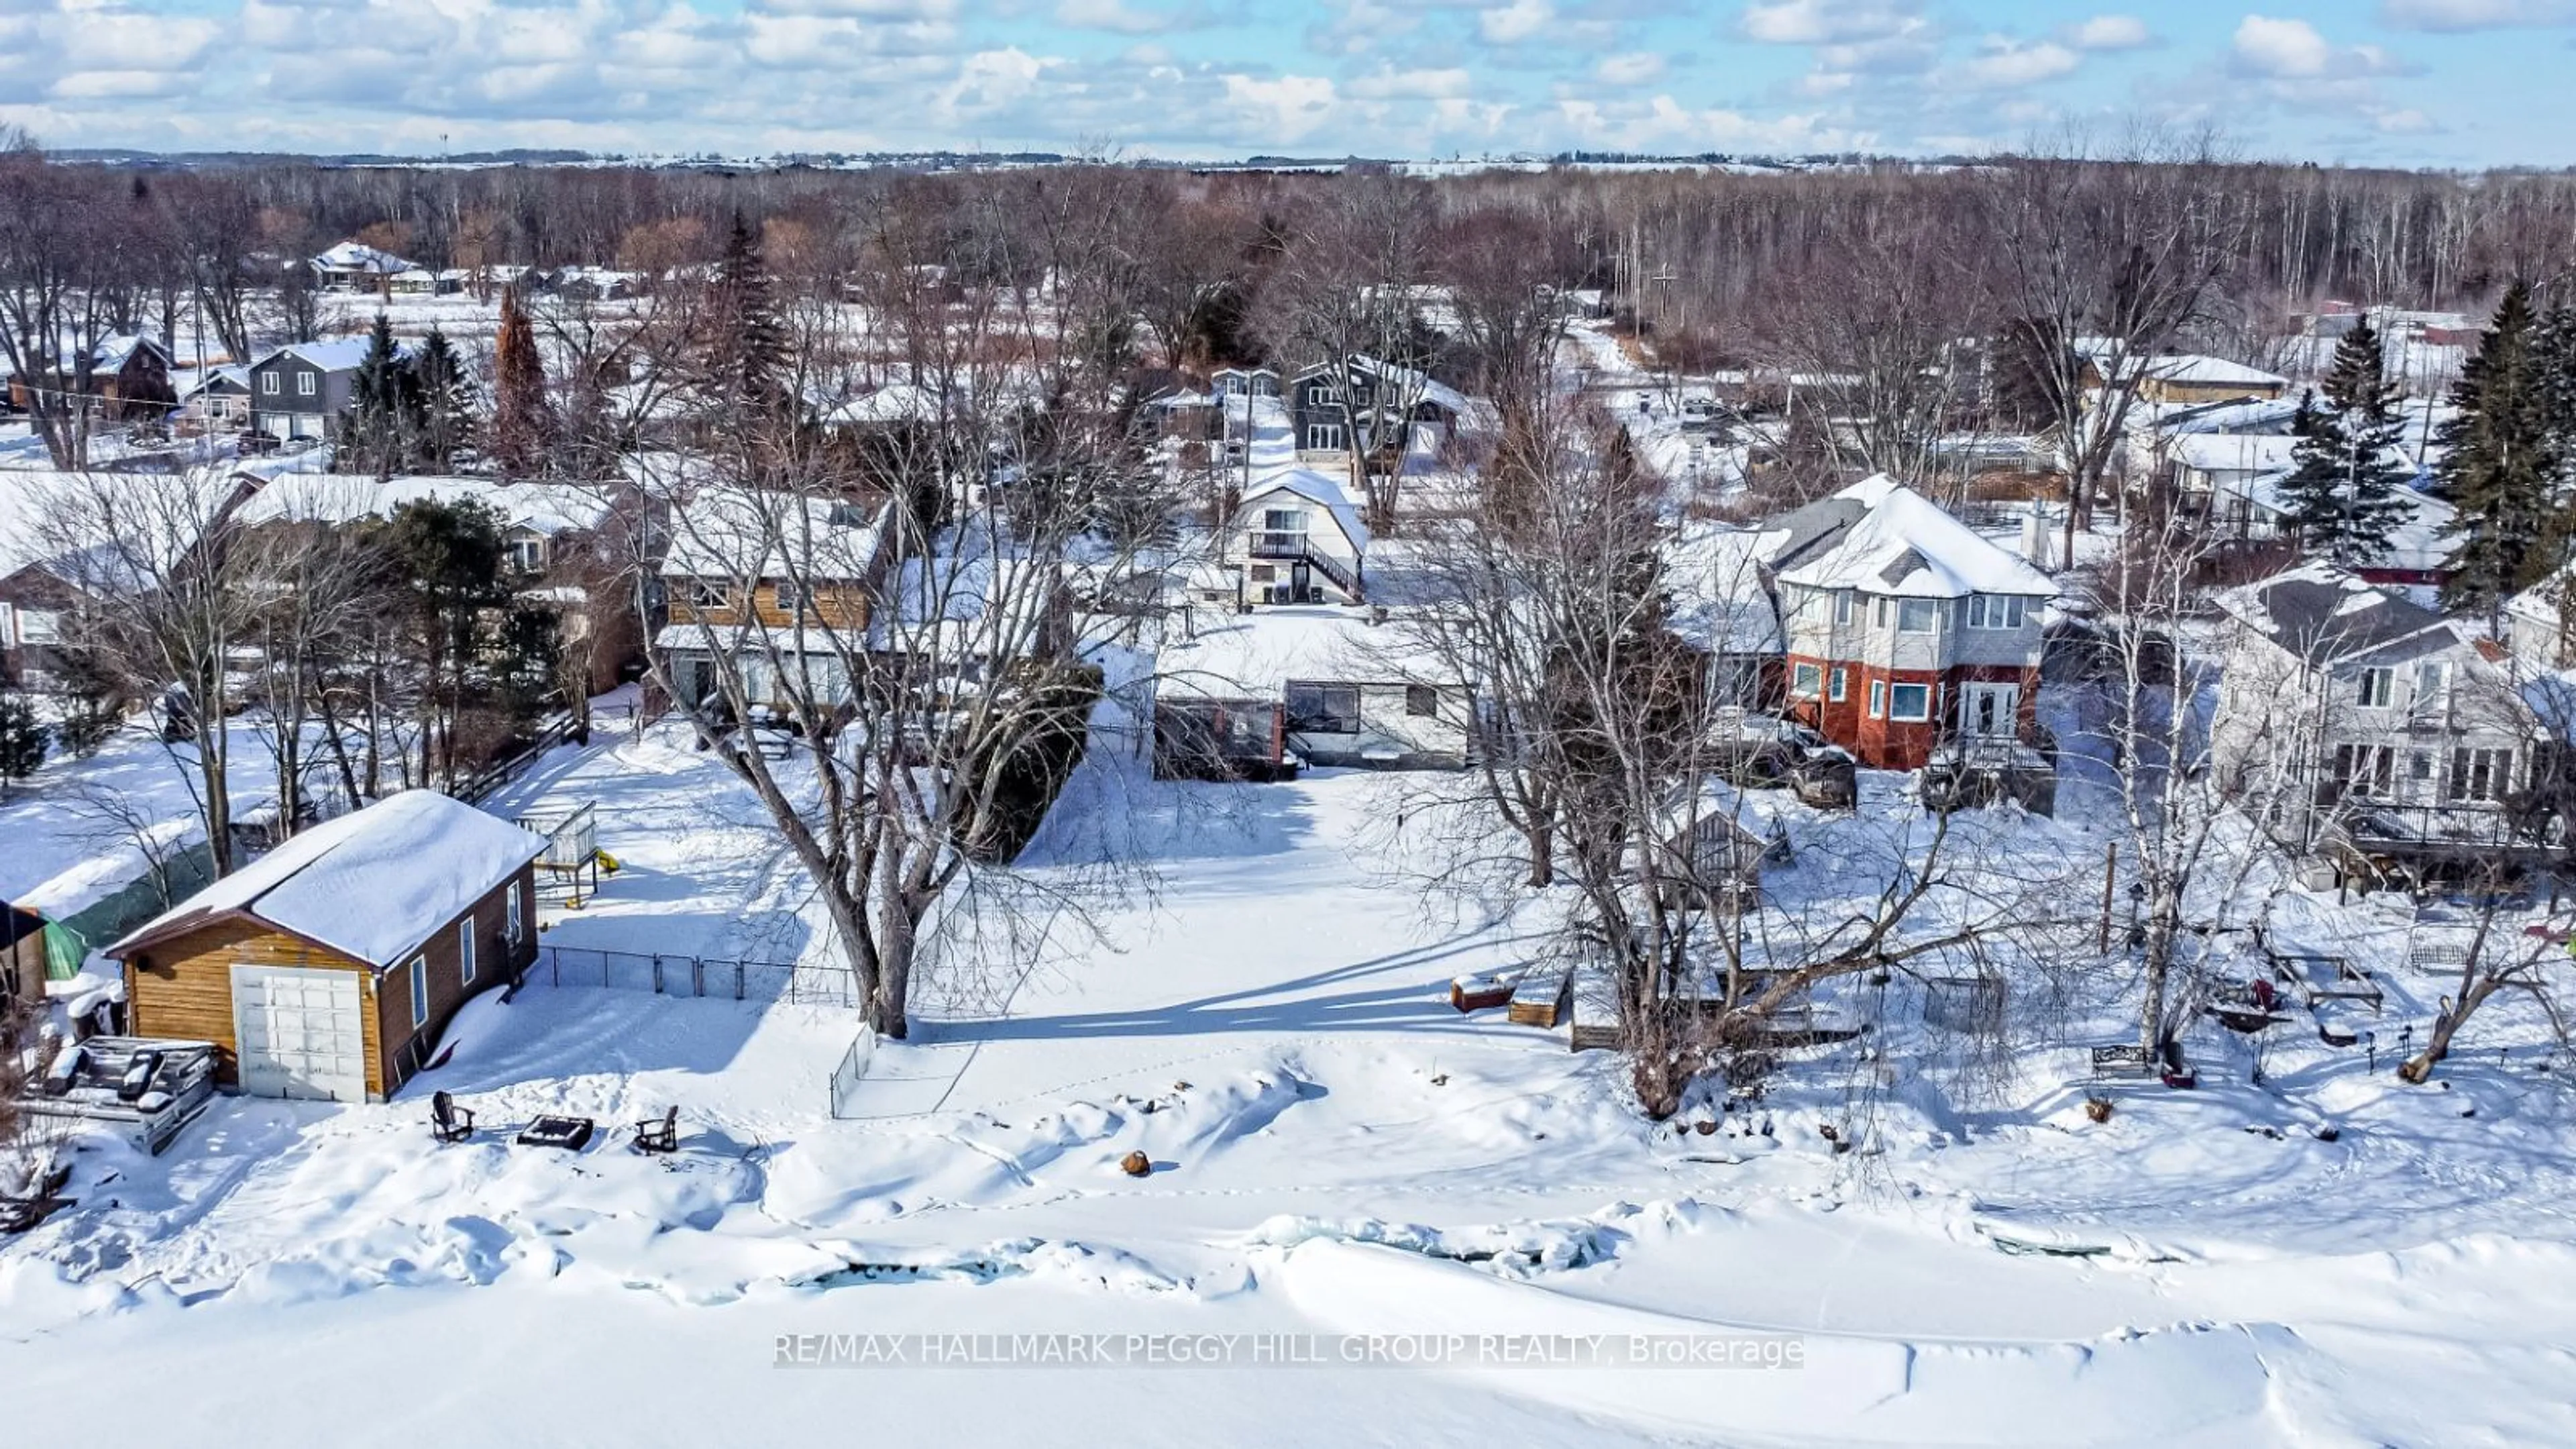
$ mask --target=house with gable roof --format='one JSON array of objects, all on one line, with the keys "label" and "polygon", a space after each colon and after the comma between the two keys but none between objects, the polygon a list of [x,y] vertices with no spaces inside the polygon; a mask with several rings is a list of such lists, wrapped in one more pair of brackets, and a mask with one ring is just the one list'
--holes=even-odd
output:
[{"label": "house with gable roof", "polygon": [[2044,611],[2060,590],[2046,574],[1884,474],[1760,525],[1760,577],[1778,614],[1787,711],[1872,768],[1921,769],[1938,745],[1953,738],[2035,740]]},{"label": "house with gable roof", "polygon": [[1294,467],[1270,475],[1247,488],[1229,520],[1221,545],[1219,564],[1242,575],[1241,601],[1247,604],[1365,603],[1365,559],[1371,535],[1345,485],[1331,473]]},{"label": "house with gable roof", "polygon": [[2222,594],[2217,602],[2228,622],[2225,669],[2211,725],[2210,762],[2220,781],[2294,849],[2346,846],[2373,857],[2412,860],[2476,857],[2541,845],[2520,809],[2533,783],[2557,771],[2558,744],[2504,667],[2504,651],[2452,619],[2328,563],[2312,562]]}]

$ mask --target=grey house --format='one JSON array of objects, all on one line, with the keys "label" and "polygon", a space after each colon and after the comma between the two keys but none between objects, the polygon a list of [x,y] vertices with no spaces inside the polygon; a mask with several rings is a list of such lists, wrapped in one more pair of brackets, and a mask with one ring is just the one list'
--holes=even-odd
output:
[{"label": "grey house", "polygon": [[368,351],[369,341],[364,337],[286,345],[253,364],[248,371],[250,429],[284,441],[321,440],[331,436],[350,401],[356,374]]}]

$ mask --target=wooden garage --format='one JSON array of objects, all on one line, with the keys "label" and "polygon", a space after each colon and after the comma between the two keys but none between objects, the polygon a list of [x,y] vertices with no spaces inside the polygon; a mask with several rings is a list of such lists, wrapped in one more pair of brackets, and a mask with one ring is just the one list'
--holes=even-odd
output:
[{"label": "wooden garage", "polygon": [[466,999],[523,971],[537,951],[532,862],[545,850],[545,839],[436,792],[414,789],[303,832],[257,861],[208,887],[107,948],[123,964],[132,1034],[212,1041],[219,1047],[218,1079],[252,1095],[343,1101],[382,1101],[429,1059],[448,1020]]}]

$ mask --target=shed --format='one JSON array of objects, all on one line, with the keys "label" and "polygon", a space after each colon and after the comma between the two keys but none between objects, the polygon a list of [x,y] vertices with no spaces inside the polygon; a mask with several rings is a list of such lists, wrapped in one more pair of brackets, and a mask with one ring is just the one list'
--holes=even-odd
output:
[{"label": "shed", "polygon": [[142,926],[106,950],[124,966],[130,1028],[136,1035],[203,1039],[217,1046],[219,1078],[249,1094],[338,1101],[384,1100],[424,1063],[449,1018],[466,999],[523,971],[535,958],[533,863],[548,848],[545,839],[438,793],[413,789],[311,829]]}]

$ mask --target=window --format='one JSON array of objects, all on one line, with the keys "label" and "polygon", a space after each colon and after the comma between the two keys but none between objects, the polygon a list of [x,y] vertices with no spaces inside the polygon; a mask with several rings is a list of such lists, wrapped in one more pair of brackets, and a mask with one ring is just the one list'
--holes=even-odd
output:
[{"label": "window", "polygon": [[1855,622],[1856,610],[1856,596],[1853,590],[1835,590],[1833,597],[1834,604],[1833,613],[1834,622],[1837,627],[1849,627]]},{"label": "window", "polygon": [[2433,762],[2430,754],[2423,751],[2410,752],[2409,763],[2409,778],[2416,782],[2429,782],[2433,777]]},{"label": "window", "polygon": [[1306,515],[1301,509],[1265,508],[1262,517],[1262,528],[1264,532],[1280,533],[1303,532],[1307,529]]},{"label": "window", "polygon": [[408,966],[412,1023],[416,1032],[426,1024],[429,1009],[426,955],[414,957]]},{"label": "window", "polygon": [[1285,690],[1288,729],[1302,733],[1355,734],[1359,732],[1359,691],[1355,685],[1298,682],[1290,681]]},{"label": "window", "polygon": [[467,917],[459,923],[458,942],[461,984],[470,987],[477,974],[475,923],[470,912]]},{"label": "window", "polygon": [[1891,687],[1891,718],[1898,721],[1918,722],[1928,720],[1931,712],[1931,689],[1929,685],[1899,683]]},{"label": "window", "polygon": [[810,609],[812,605],[812,590],[791,581],[783,581],[774,586],[773,598],[777,611],[791,613],[803,609]]},{"label": "window", "polygon": [[1823,687],[1823,669],[1819,664],[1801,663],[1793,666],[1791,693],[1793,697],[1801,699],[1815,699],[1821,695]]},{"label": "window", "polygon": [[1413,717],[1433,717],[1437,715],[1438,693],[1435,687],[1424,685],[1407,685],[1406,690],[1406,714]]},{"label": "window", "polygon": [[1257,564],[1250,567],[1249,576],[1252,581],[1264,583],[1272,582],[1276,576],[1276,569],[1274,565],[1264,564]]},{"label": "window", "polygon": [[263,395],[274,396],[280,392],[279,378],[275,371],[267,374],[263,374],[260,379],[260,390]]},{"label": "window", "polygon": [[1843,702],[1847,697],[1847,672],[1844,667],[1836,666],[1830,672],[1828,697],[1834,702]]},{"label": "window", "polygon": [[1878,628],[1887,628],[1890,623],[1890,601],[1884,597],[1876,599],[1875,614],[1875,623]]},{"label": "window", "polygon": [[2358,703],[2365,708],[2385,708],[2390,704],[2393,690],[2393,671],[2383,666],[2360,669],[2358,679]]},{"label": "window", "polygon": [[1970,596],[1967,602],[1968,627],[1978,629],[2018,629],[2024,626],[2026,618],[2026,600],[2023,596],[1977,594]]},{"label": "window", "polygon": [[518,572],[530,574],[540,572],[544,567],[544,545],[542,539],[531,536],[521,536],[510,539],[507,545],[511,566]]},{"label": "window", "polygon": [[2418,665],[2414,687],[2413,707],[2420,712],[2437,712],[2442,708],[2447,678],[2447,666],[2437,661],[2424,661]]},{"label": "window", "polygon": [[522,938],[524,917],[522,895],[519,885],[514,881],[505,894],[505,923],[504,940],[513,945],[518,944]]},{"label": "window", "polygon": [[1872,681],[1870,685],[1868,711],[1871,718],[1884,718],[1886,711],[1886,685],[1884,681]]},{"label": "window", "polygon": [[316,378],[311,372],[298,372],[296,393],[301,397],[310,397],[316,394]]},{"label": "window", "polygon": [[1936,609],[1934,601],[1923,599],[1904,599],[1897,602],[1897,632],[1907,634],[1929,634],[1936,631]]},{"label": "window", "polygon": [[2452,774],[2445,797],[2452,802],[2499,800],[2510,786],[2512,751],[2500,749],[2460,749],[2453,752]]},{"label": "window", "polygon": [[730,586],[723,581],[697,580],[692,583],[691,597],[693,606],[700,610],[722,610],[730,606]]},{"label": "window", "polygon": [[1308,451],[1328,451],[1339,450],[1344,447],[1345,428],[1339,423],[1313,423],[1307,427],[1303,448]]},{"label": "window", "polygon": [[2342,745],[2337,747],[2334,768],[2336,781],[2353,795],[2384,798],[2393,794],[2393,751],[2386,746]]}]

